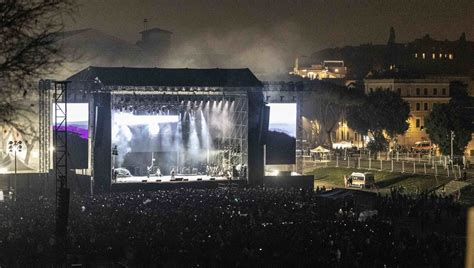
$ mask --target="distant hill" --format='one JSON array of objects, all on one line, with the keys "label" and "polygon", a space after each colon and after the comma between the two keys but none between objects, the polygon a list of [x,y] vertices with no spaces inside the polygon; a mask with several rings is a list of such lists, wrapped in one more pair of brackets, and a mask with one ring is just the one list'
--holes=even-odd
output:
[{"label": "distant hill", "polygon": [[321,50],[311,54],[306,64],[313,64],[321,62],[325,60],[343,60],[348,68],[346,79],[361,79],[366,76],[369,72],[399,71],[407,73],[434,74],[447,74],[470,75],[474,75],[474,42],[466,40],[464,32],[458,40],[436,40],[427,35],[407,43],[396,43],[394,30],[392,30],[389,40],[386,44],[364,44],[357,46],[347,46],[339,48],[329,48]]}]

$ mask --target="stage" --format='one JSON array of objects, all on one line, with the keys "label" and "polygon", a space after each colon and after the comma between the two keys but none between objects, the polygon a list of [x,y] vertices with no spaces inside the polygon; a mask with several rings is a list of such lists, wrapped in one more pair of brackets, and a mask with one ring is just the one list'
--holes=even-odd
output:
[{"label": "stage", "polygon": [[174,180],[171,180],[171,176],[163,176],[159,177],[155,176],[150,177],[142,176],[137,176],[117,178],[117,181],[111,184],[111,191],[136,191],[141,190],[145,191],[166,190],[180,189],[184,188],[201,189],[214,189],[220,187],[243,187],[247,185],[247,180],[229,180],[224,177],[212,177],[205,175],[177,175]]},{"label": "stage", "polygon": [[115,183],[121,184],[122,183],[172,183],[187,182],[210,181],[230,181],[225,177],[212,176],[204,175],[192,175],[194,174],[189,175],[179,174],[172,179],[170,175],[160,176],[149,176],[151,177],[144,176],[140,176],[120,177],[116,179]]}]

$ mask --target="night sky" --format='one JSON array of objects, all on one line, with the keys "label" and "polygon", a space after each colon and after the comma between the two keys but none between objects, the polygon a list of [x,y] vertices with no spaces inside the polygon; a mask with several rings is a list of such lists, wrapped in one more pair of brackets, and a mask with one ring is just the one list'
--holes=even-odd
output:
[{"label": "night sky", "polygon": [[242,52],[245,48],[258,46],[258,50],[263,50],[267,47],[287,60],[297,55],[308,54],[319,49],[336,46],[353,45],[364,43],[383,43],[387,41],[390,26],[395,26],[398,42],[409,41],[428,33],[433,37],[439,39],[456,39],[465,31],[469,40],[474,39],[474,0],[375,0],[371,1],[345,0],[324,1],[320,0],[179,0],[81,0],[75,22],[69,21],[67,29],[77,29],[91,27],[133,42],[139,38],[138,32],[143,30],[143,19],[147,17],[149,27],[159,27],[173,32],[173,47],[191,51],[195,49],[215,53],[229,53]]}]

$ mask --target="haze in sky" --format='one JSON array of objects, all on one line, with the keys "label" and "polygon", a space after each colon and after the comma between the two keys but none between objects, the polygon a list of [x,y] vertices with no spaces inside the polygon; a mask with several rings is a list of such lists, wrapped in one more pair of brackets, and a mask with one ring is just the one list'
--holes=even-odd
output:
[{"label": "haze in sky", "polygon": [[172,49],[182,54],[232,54],[241,56],[243,62],[258,63],[266,63],[256,68],[279,68],[291,66],[296,55],[307,55],[320,49],[337,46],[356,45],[363,43],[386,43],[391,25],[395,28],[398,42],[409,41],[429,33],[435,39],[458,39],[461,33],[465,32],[468,39],[474,39],[474,1],[470,0],[291,0],[79,0],[79,10],[74,20],[67,20],[67,29],[94,28],[134,43],[139,37],[139,32],[144,29],[143,20],[147,18],[148,28],[159,27],[173,32]]}]

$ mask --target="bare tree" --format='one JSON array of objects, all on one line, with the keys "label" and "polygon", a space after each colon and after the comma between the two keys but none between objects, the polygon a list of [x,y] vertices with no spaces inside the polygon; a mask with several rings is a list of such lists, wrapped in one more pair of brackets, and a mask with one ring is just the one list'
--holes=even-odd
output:
[{"label": "bare tree", "polygon": [[2,129],[1,137],[5,139],[12,135],[22,136],[28,148],[32,148],[37,140],[37,111],[36,106],[37,98],[36,93],[37,83],[39,78],[52,73],[62,60],[56,40],[59,34],[63,29],[63,16],[69,16],[74,6],[72,0],[0,0],[0,125]]}]

